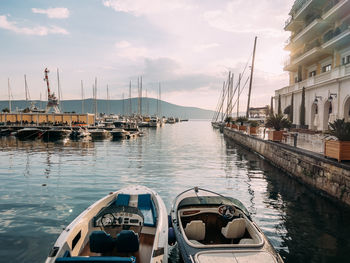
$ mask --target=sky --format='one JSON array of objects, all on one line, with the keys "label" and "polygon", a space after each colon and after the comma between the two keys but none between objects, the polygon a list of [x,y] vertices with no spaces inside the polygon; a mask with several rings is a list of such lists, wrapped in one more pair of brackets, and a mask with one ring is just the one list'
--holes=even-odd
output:
[{"label": "sky", "polygon": [[[241,71],[248,65],[244,76],[248,76],[255,35],[258,37],[252,91],[251,106],[263,106],[268,104],[275,90],[288,85],[288,76],[283,70],[283,63],[288,53],[282,49],[289,34],[283,30],[284,24],[294,0],[89,0],[0,0],[0,100],[8,100],[8,81],[9,79],[12,99],[25,99],[24,74],[26,75],[31,100],[46,96],[44,73],[46,67],[50,70],[49,77],[52,89],[57,91],[57,68],[58,70],[63,99],[81,99],[81,82],[82,80],[85,99],[93,96],[92,85],[97,77],[97,97],[105,100],[107,96],[107,84],[110,99],[128,98],[130,80],[132,84],[132,98],[137,95],[137,78],[142,75],[144,96],[157,98],[158,85],[161,85],[161,99],[179,105],[215,110],[223,83],[227,78],[228,72],[233,71],[235,84]],[[241,94],[240,111],[245,111],[248,86]]]}]

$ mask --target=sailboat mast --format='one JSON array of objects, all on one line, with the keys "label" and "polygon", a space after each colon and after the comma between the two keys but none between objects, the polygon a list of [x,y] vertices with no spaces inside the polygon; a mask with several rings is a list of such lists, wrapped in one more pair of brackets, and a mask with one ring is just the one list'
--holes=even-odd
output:
[{"label": "sailboat mast", "polygon": [[142,75],[140,78],[140,114],[142,117]]},{"label": "sailboat mast", "polygon": [[9,105],[9,111],[11,114],[12,109],[11,94],[10,81],[8,77],[8,91]]},{"label": "sailboat mast", "polygon": [[249,114],[250,102],[251,93],[253,77],[254,68],[255,56],[256,49],[257,37],[255,37],[253,53],[251,69],[250,81],[248,95],[248,101],[247,105],[246,118],[249,118]]},{"label": "sailboat mast", "polygon": [[159,118],[162,114],[162,108],[161,105],[162,107],[161,94],[161,85],[159,82]]},{"label": "sailboat mast", "polygon": [[63,111],[63,105],[61,104],[61,100],[62,98],[61,97],[62,93],[61,95],[60,81],[59,74],[59,70],[57,67],[57,75],[58,91],[58,103],[61,111]]},{"label": "sailboat mast", "polygon": [[239,116],[239,103],[240,91],[241,77],[241,73],[239,74],[238,87],[238,92],[237,96],[238,94],[237,101],[237,119]]},{"label": "sailboat mast", "polygon": [[84,115],[84,93],[83,84],[83,80],[81,80],[81,90],[82,104],[82,112]]},{"label": "sailboat mast", "polygon": [[130,79],[129,86],[129,116],[133,115],[132,114],[132,109],[131,94],[131,81]]},{"label": "sailboat mast", "polygon": [[109,92],[108,85],[107,83],[107,113],[109,116],[110,112],[109,97]]},{"label": "sailboat mast", "polygon": [[125,113],[125,106],[124,93],[122,93],[122,114],[124,117]]},{"label": "sailboat mast", "polygon": [[95,117],[97,117],[97,77],[95,77],[94,93],[95,95],[94,102],[95,100]]}]

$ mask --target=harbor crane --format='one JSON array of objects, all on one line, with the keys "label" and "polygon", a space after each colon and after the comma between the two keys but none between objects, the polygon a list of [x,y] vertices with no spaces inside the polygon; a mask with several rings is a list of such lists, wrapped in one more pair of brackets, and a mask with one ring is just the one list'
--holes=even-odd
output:
[{"label": "harbor crane", "polygon": [[60,113],[59,104],[58,100],[56,97],[54,92],[51,94],[49,82],[48,75],[49,71],[46,67],[44,72],[45,74],[44,82],[45,81],[47,85],[48,101],[45,111],[47,113],[53,108],[55,113]]}]

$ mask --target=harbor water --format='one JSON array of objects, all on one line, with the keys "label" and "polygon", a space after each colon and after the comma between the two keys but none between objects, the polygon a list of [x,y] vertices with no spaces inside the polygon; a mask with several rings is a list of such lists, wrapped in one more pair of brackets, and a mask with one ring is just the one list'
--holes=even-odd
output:
[{"label": "harbor water", "polygon": [[[177,194],[190,187],[197,186],[237,198],[243,202],[257,223],[286,262],[349,262],[350,254],[350,209],[328,200],[291,178],[256,155],[224,139],[218,131],[212,129],[209,121],[190,121],[162,127],[157,129],[146,129],[143,137],[119,141],[65,141],[61,142],[19,141],[12,137],[0,137],[0,262],[43,262],[62,229],[90,205],[110,192],[132,184],[144,185],[157,191],[162,197],[169,211],[173,200]],[[171,252],[170,259],[173,263],[179,259],[175,249]]]}]

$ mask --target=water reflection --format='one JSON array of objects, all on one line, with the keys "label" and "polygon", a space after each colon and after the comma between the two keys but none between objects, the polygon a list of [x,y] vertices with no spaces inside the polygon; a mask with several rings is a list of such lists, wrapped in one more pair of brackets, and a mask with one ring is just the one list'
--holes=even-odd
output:
[{"label": "water reflection", "polygon": [[[339,204],[331,201],[317,194],[297,181],[270,165],[265,161],[255,155],[253,155],[245,149],[231,142],[228,148],[233,147],[237,148],[237,154],[247,159],[248,178],[252,178],[252,183],[257,183],[252,176],[252,172],[260,170],[263,171],[266,188],[262,196],[263,200],[254,214],[255,219],[272,242],[286,262],[347,262],[350,254],[349,250],[350,246],[349,238],[350,230],[350,226],[345,222],[349,222],[350,216],[350,209]],[[247,191],[254,197],[254,192]]]},{"label": "water reflection", "polygon": [[[96,141],[70,141],[45,143],[40,141],[18,141],[14,138],[0,138],[0,238],[0,257],[6,262],[37,262],[44,261],[50,248],[63,228],[92,203],[110,192],[130,184],[142,184],[152,188],[160,194],[169,210],[173,199],[178,193],[195,185],[237,198],[245,204],[254,219],[287,262],[346,262],[350,256],[349,241],[350,227],[348,223],[350,219],[349,209],[340,207],[319,196],[254,154],[224,139],[221,134],[211,128],[209,122],[193,121],[174,125],[167,125],[159,129],[149,129],[144,136],[132,140],[112,141],[108,140]],[[173,251],[172,261],[177,261],[178,255]]]}]

